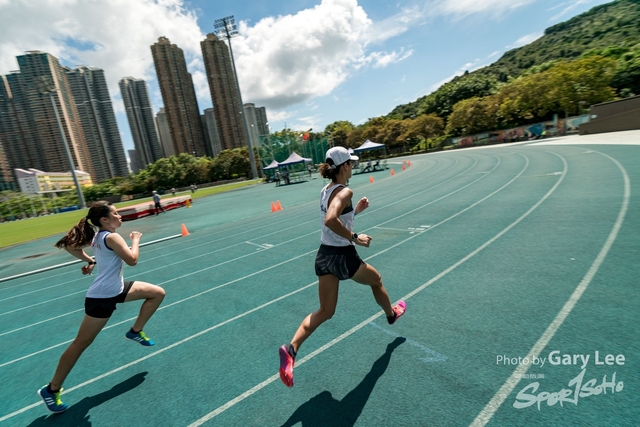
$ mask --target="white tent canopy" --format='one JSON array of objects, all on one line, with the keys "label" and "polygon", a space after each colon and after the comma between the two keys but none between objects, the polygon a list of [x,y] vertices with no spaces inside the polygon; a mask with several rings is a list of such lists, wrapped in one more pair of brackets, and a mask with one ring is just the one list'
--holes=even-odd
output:
[{"label": "white tent canopy", "polygon": [[357,148],[353,150],[357,153],[363,151],[373,150],[378,149],[385,149],[386,152],[386,146],[383,144],[373,142],[369,140],[366,140],[362,145]]},{"label": "white tent canopy", "polygon": [[279,163],[277,161],[273,160],[269,165],[263,168],[263,170],[269,170],[278,168]]},{"label": "white tent canopy", "polygon": [[294,152],[292,152],[290,156],[285,160],[284,161],[279,163],[278,167],[291,165],[299,163],[307,163],[307,162],[311,163],[312,159],[308,158],[304,158]]}]

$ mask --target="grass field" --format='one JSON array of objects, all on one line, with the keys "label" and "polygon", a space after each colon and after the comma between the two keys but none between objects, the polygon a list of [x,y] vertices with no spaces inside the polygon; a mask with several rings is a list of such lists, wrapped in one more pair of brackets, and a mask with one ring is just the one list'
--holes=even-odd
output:
[{"label": "grass field", "polygon": [[[82,215],[87,213],[88,209],[74,211],[17,221],[7,222],[0,224],[0,248],[6,247],[53,235],[67,231],[78,222]],[[194,199],[204,197],[245,187],[258,183],[260,181],[252,180],[199,189],[190,196]],[[137,199],[115,204],[118,208],[134,205],[152,200],[151,196],[150,198]]]}]

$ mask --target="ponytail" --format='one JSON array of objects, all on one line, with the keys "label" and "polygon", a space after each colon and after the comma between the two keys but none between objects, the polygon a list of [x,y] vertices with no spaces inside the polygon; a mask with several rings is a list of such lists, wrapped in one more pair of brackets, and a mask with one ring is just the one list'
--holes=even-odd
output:
[{"label": "ponytail", "polygon": [[86,217],[82,218],[66,235],[55,244],[55,247],[60,248],[72,247],[81,248],[90,244],[96,233],[96,227],[99,227],[100,222],[100,218],[107,217],[110,211],[111,203],[104,201],[99,201],[92,204]]},{"label": "ponytail", "polygon": [[323,178],[330,179],[335,182],[340,171],[340,169],[345,163],[339,164],[341,165],[336,166],[331,158],[327,158],[325,163],[321,164],[318,169],[320,173]]}]

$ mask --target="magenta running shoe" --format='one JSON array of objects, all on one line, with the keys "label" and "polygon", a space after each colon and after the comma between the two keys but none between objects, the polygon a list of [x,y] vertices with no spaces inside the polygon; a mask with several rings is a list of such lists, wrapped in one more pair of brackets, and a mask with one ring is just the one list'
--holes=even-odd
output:
[{"label": "magenta running shoe", "polygon": [[279,350],[280,362],[279,374],[282,381],[287,387],[293,387],[294,383],[293,370],[295,359],[295,353],[292,348],[291,344],[281,346]]},{"label": "magenta running shoe", "polygon": [[400,318],[406,311],[406,305],[405,301],[401,300],[393,307],[394,315],[392,316],[388,316],[387,319],[389,324],[392,324],[396,322],[398,318]]}]

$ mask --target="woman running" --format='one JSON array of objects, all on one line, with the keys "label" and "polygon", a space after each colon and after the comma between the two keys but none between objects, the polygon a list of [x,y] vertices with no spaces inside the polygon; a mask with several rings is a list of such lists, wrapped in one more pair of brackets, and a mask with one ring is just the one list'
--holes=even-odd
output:
[{"label": "woman running", "polygon": [[294,386],[293,369],[296,355],[303,342],[324,322],[333,316],[337,304],[339,284],[341,280],[351,279],[359,283],[370,286],[377,304],[384,310],[390,325],[406,312],[406,304],[402,300],[392,307],[390,300],[379,273],[374,267],[364,262],[357,253],[355,245],[369,247],[372,238],[364,234],[353,233],[353,217],[365,210],[369,204],[367,197],[361,198],[354,209],[352,205],[353,192],[345,186],[352,173],[352,161],[358,160],[358,156],[351,156],[345,147],[333,147],[326,152],[326,162],[320,166],[319,170],[323,178],[332,179],[321,191],[321,217],[323,222],[321,232],[321,244],[315,260],[315,270],[319,280],[319,294],[320,308],[306,317],[300,325],[290,343],[279,348],[280,366],[279,372],[282,382],[289,387]]},{"label": "woman running", "polygon": [[[130,330],[125,334],[125,338],[135,341],[144,346],[152,346],[156,344],[146,336],[142,329],[161,303],[166,293],[161,287],[140,281],[123,281],[124,263],[133,267],[137,264],[139,255],[139,244],[142,234],[136,231],[130,232],[131,248],[115,230],[122,225],[121,217],[114,206],[102,200],[91,205],[88,214],[59,241],[54,245],[59,248],[64,248],[73,256],[87,262],[81,269],[83,274],[91,274],[95,266],[99,264],[99,273],[88,290],[85,299],[85,315],[75,339],[61,356],[55,373],[50,383],[37,391],[44,401],[49,411],[59,413],[68,409],[68,405],[61,401],[62,384],[83,352],[93,341],[109,320],[118,303],[144,299],[138,317]],[[95,261],[84,252],[83,248],[91,244],[95,255]],[[94,226],[99,228],[97,233]]]}]

